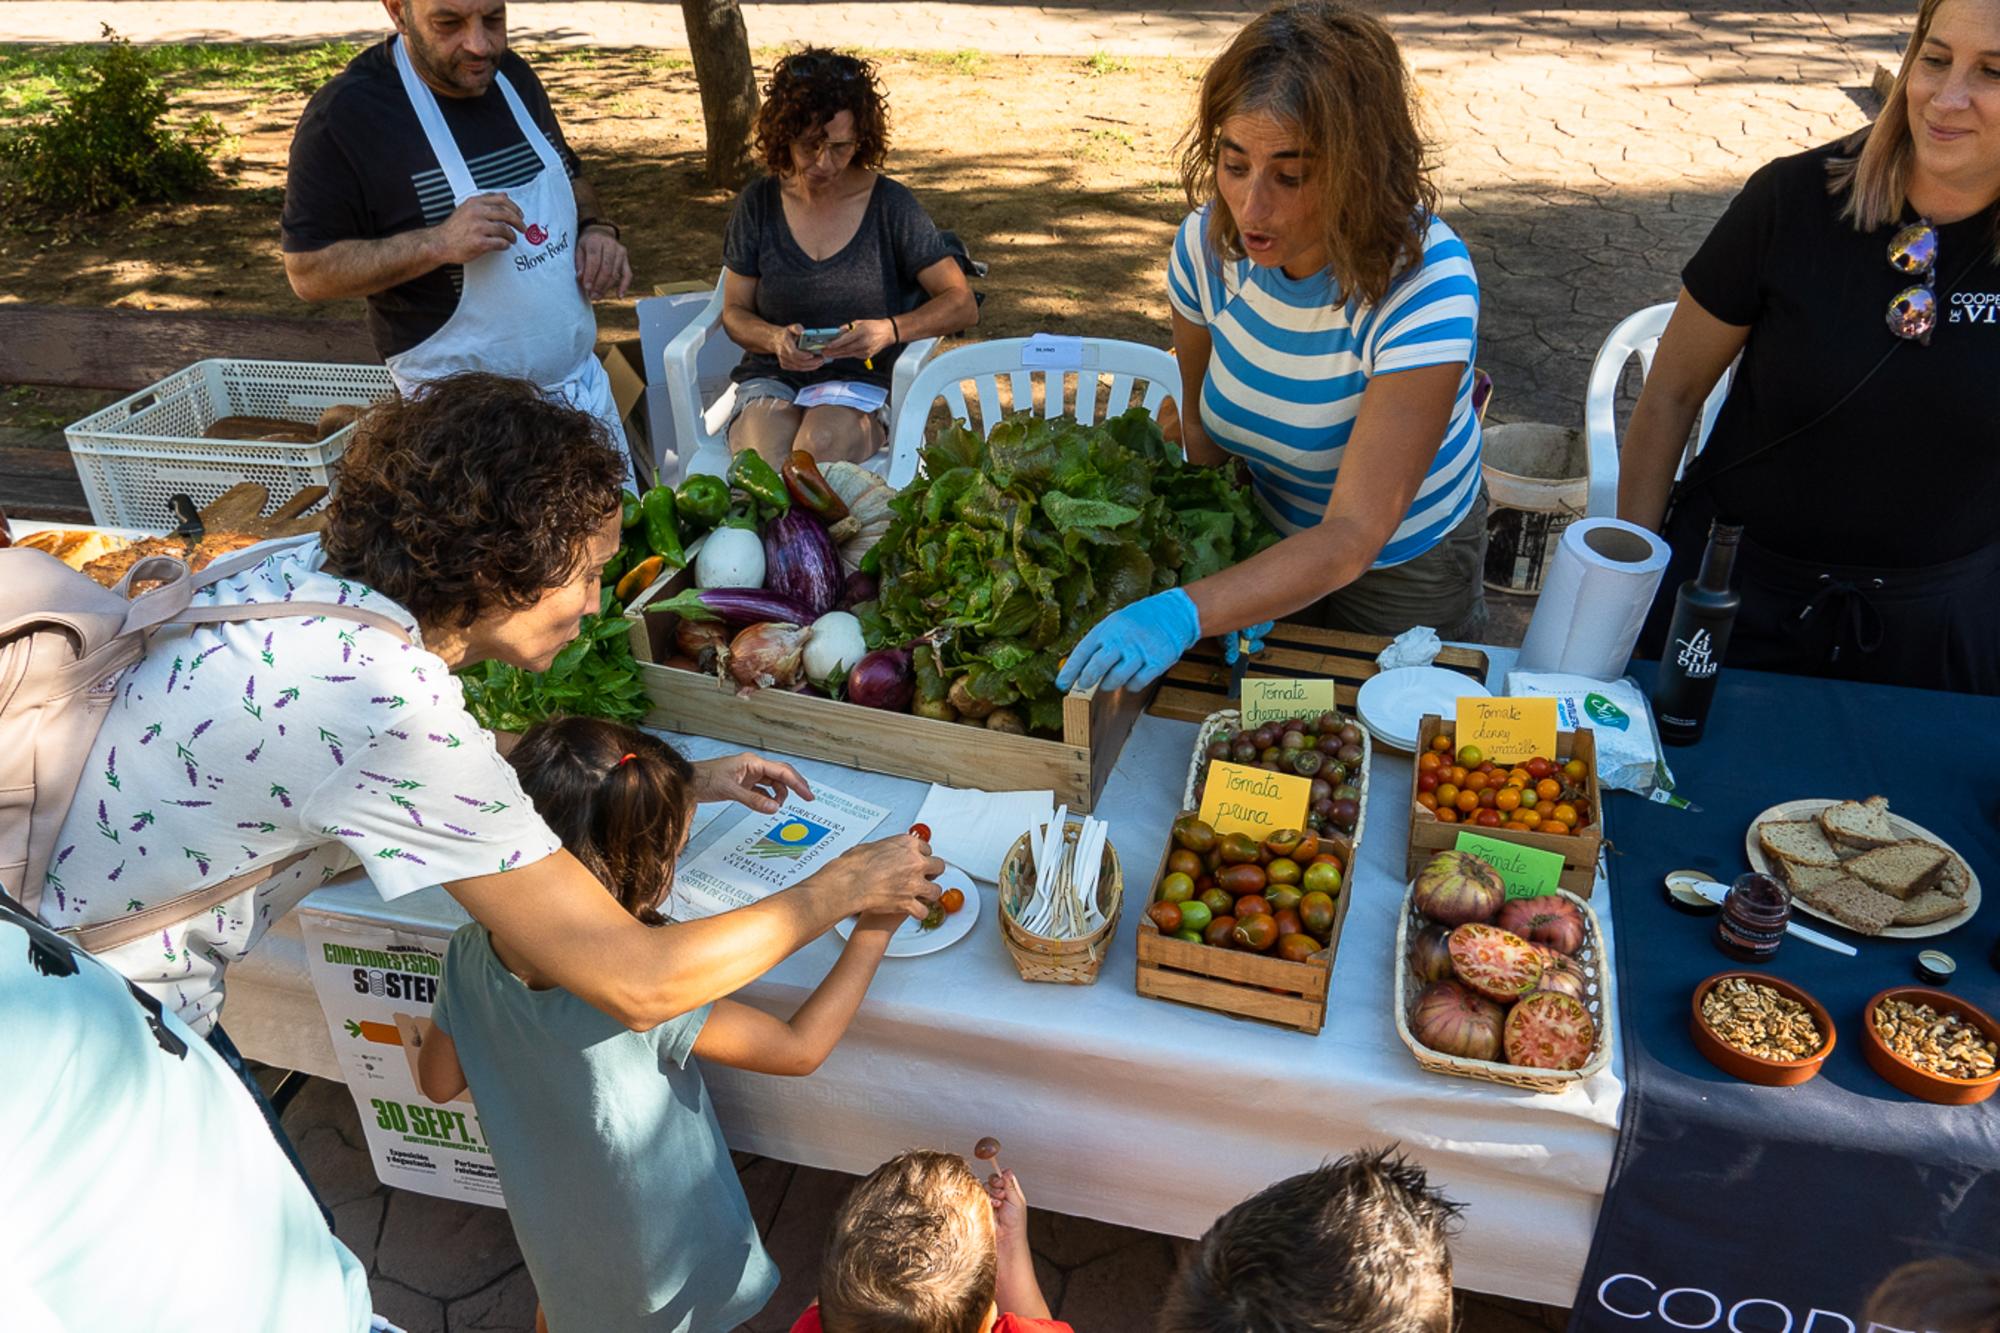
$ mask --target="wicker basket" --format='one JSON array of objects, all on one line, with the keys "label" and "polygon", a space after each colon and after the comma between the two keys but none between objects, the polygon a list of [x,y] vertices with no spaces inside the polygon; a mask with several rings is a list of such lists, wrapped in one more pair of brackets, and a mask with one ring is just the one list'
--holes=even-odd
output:
[{"label": "wicker basket", "polygon": [[1616,1010],[1614,1006],[1610,963],[1597,916],[1585,900],[1560,888],[1557,892],[1581,909],[1586,925],[1586,939],[1575,957],[1588,977],[1585,1003],[1596,1026],[1598,1040],[1587,1062],[1573,1071],[1534,1070],[1501,1062],[1452,1057],[1429,1049],[1416,1039],[1408,1021],[1422,988],[1410,975],[1407,959],[1410,933],[1429,923],[1413,906],[1414,884],[1412,880],[1399,920],[1395,944],[1396,1031],[1421,1067],[1431,1072],[1484,1080],[1536,1092],[1557,1093],[1589,1079],[1607,1067],[1611,1059]]},{"label": "wicker basket", "polygon": [[[1014,912],[1034,890],[1036,872],[1029,833],[1022,834],[1004,859],[998,878],[998,921],[1007,950],[1023,980],[1076,985],[1093,984],[1115,937],[1123,899],[1122,869],[1113,844],[1105,840],[1097,889],[1097,906],[1104,919],[1097,929],[1082,937],[1058,939],[1032,933],[1016,923]],[[1081,822],[1067,822],[1064,831],[1065,842],[1073,844],[1081,831]]]},{"label": "wicker basket", "polygon": [[[1240,715],[1237,709],[1224,709],[1210,714],[1200,727],[1192,752],[1184,790],[1183,810],[1200,810],[1196,790],[1206,762],[1206,750],[1219,731],[1236,724]],[[1332,830],[1320,836],[1331,836],[1349,843],[1349,849],[1344,872],[1350,881],[1358,866],[1359,850],[1366,824],[1369,788],[1369,772],[1372,762],[1372,739],[1367,727],[1361,727],[1362,760],[1359,767],[1360,779],[1356,784],[1360,793],[1357,803],[1360,812],[1351,835]]]}]

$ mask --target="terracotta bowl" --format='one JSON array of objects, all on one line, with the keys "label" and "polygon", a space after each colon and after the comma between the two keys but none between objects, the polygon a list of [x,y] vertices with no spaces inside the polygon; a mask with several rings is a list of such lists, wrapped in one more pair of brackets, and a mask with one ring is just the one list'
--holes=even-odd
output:
[{"label": "terracotta bowl", "polygon": [[[1711,976],[1697,985],[1692,993],[1690,1030],[1697,1048],[1706,1059],[1727,1074],[1747,1082],[1769,1086],[1793,1086],[1815,1078],[1838,1038],[1835,1025],[1827,1009],[1802,988],[1776,977],[1749,971],[1728,971]],[[1702,1015],[1702,1000],[1711,988],[1723,981],[1739,977],[1764,985],[1805,1006],[1826,1038],[1818,1053],[1804,1059],[1789,1061],[1772,1060],[1750,1054],[1722,1041]]]},{"label": "terracotta bowl", "polygon": [[1863,1053],[1870,1066],[1889,1083],[1912,1096],[1935,1103],[1961,1105],[1983,1102],[2000,1088],[2000,1071],[1975,1079],[1960,1079],[1934,1074],[1890,1051],[1876,1031],[1872,1015],[1879,1004],[1890,998],[1927,1004],[1942,1014],[1955,1014],[1980,1029],[1989,1040],[2000,1041],[2000,1023],[1967,1001],[1937,989],[1914,986],[1900,986],[1883,990],[1869,1001],[1862,1015]]}]

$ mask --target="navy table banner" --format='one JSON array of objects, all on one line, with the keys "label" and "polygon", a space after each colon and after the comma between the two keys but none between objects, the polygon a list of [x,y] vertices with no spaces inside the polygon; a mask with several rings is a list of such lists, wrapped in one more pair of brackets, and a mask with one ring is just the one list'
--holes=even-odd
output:
[{"label": "navy table banner", "polygon": [[[1944,949],[1958,964],[1948,991],[2000,1017],[2000,974],[1992,960],[2000,917],[2000,699],[1725,670],[1702,742],[1667,752],[1679,792],[1700,807],[1686,812],[1621,792],[1607,799],[1608,870],[1627,1089],[1618,1146],[1584,1279],[1573,1304],[1571,1332],[1873,1333],[1860,1314],[1870,1291],[1889,1271],[1911,1259],[1949,1255],[2000,1265],[2000,1095],[1976,1106],[1939,1106],[1905,1095],[1876,1074],[1863,1057],[1864,1009],[1883,988],[1920,984],[1913,969],[1920,950]],[[1692,993],[1704,978],[1739,966],[1713,945],[1714,916],[1689,916],[1664,900],[1663,875],[1680,867],[1700,869],[1726,884],[1748,869],[1744,834],[1763,810],[1802,797],[1860,799],[1874,794],[1957,849],[1981,879],[1985,901],[1970,921],[1935,939],[1871,939],[1799,912],[1793,919],[1860,948],[1852,959],[1789,936],[1761,971],[1800,986],[1826,1006],[1836,1026],[1836,1046],[1818,1077],[1794,1088],[1753,1086],[1722,1073],[1698,1052],[1689,1033]]]}]

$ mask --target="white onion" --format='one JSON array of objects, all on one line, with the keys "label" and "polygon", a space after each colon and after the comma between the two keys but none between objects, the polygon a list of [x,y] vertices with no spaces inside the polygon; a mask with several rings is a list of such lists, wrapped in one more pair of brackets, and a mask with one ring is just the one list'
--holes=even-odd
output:
[{"label": "white onion", "polygon": [[860,622],[848,612],[832,611],[814,620],[804,653],[804,670],[808,683],[830,694],[836,693],[842,681],[867,651]]}]

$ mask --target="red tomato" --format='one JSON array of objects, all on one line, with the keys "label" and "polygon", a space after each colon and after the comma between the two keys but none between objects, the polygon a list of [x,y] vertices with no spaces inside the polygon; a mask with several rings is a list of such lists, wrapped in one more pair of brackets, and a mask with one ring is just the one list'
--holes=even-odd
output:
[{"label": "red tomato", "polygon": [[962,891],[956,888],[951,888],[943,891],[939,900],[947,914],[957,913],[964,905],[965,897]]}]

